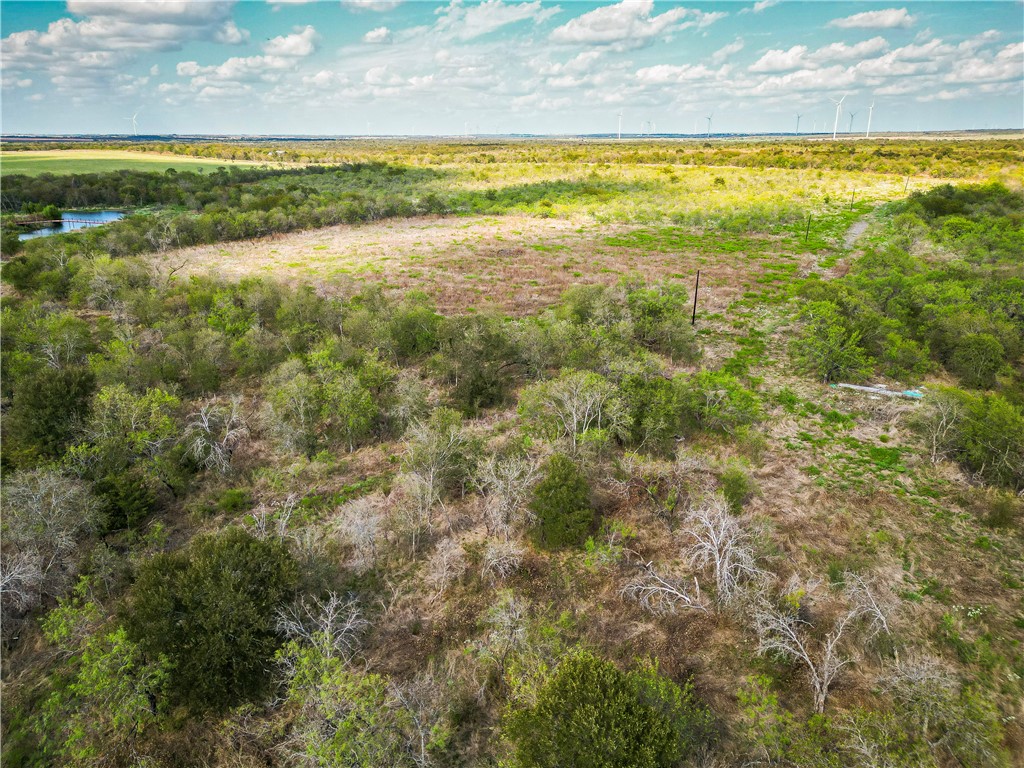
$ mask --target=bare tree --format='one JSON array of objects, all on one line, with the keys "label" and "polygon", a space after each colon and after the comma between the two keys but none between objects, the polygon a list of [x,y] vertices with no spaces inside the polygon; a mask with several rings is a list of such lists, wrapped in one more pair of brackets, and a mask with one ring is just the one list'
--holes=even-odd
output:
[{"label": "bare tree", "polygon": [[443,726],[447,710],[442,689],[443,685],[434,669],[430,668],[420,672],[410,681],[403,683],[392,682],[389,689],[395,704],[403,710],[406,716],[405,720],[411,756],[416,765],[425,768],[434,762],[429,753],[429,749]]},{"label": "bare tree", "polygon": [[32,607],[39,599],[39,589],[44,576],[41,564],[42,558],[36,550],[27,549],[8,555],[0,556],[0,592],[5,619],[9,612],[20,612]]},{"label": "bare tree", "polygon": [[492,583],[506,579],[520,567],[525,550],[515,539],[504,539],[502,540],[489,540],[484,549],[482,564],[482,575]]},{"label": "bare tree", "polygon": [[459,542],[451,538],[447,538],[439,541],[429,562],[426,577],[428,582],[438,588],[434,598],[440,597],[450,584],[460,578],[465,572],[467,568],[464,551]]},{"label": "bare tree", "polygon": [[862,575],[849,572],[843,574],[843,592],[852,607],[858,610],[858,615],[867,620],[867,635],[866,640],[870,641],[880,634],[892,635],[889,620],[895,608],[894,596],[887,591],[883,592]]},{"label": "bare tree", "polygon": [[524,390],[520,398],[520,412],[550,439],[567,441],[573,453],[578,451],[580,437],[589,430],[600,428],[618,430],[622,424],[623,412],[613,385],[600,375],[589,371],[564,370],[558,379],[533,385]]},{"label": "bare tree", "polygon": [[484,637],[476,645],[478,653],[483,659],[496,667],[499,678],[503,679],[507,663],[510,656],[526,646],[528,630],[528,614],[526,602],[509,590],[502,590],[498,595],[498,601],[488,610],[485,620],[487,631]]},{"label": "bare tree", "polygon": [[349,502],[339,510],[337,528],[342,538],[350,544],[354,554],[351,565],[360,572],[373,568],[377,562],[385,535],[385,524],[386,520],[383,508],[383,500],[378,496],[366,496]]},{"label": "bare tree", "polygon": [[342,597],[331,591],[324,600],[316,597],[303,598],[290,608],[277,610],[276,621],[278,630],[287,637],[305,642],[319,650],[323,656],[337,658],[348,661],[358,649],[360,636],[370,624],[363,616],[358,601],[352,597]]},{"label": "bare tree", "polygon": [[465,455],[469,442],[461,426],[458,414],[440,408],[428,422],[417,421],[412,424],[407,432],[406,452],[403,464],[406,483],[420,517],[421,527],[431,528],[431,511],[437,503],[443,505],[443,494],[463,478],[465,471]]},{"label": "bare tree", "polygon": [[187,420],[183,438],[188,455],[206,469],[225,474],[230,468],[231,459],[235,449],[249,436],[249,428],[241,411],[241,396],[234,396],[225,405],[214,400],[205,404]]},{"label": "bare tree", "polygon": [[685,530],[692,540],[683,549],[683,556],[694,568],[711,570],[716,588],[716,601],[727,606],[737,600],[744,585],[762,577],[764,572],[757,567],[751,538],[737,517],[731,514],[725,499],[716,496],[690,511],[685,520]]},{"label": "bare tree", "polygon": [[930,457],[933,464],[946,455],[957,441],[964,422],[967,416],[964,402],[959,398],[947,392],[940,392],[930,399],[926,412],[919,422],[930,448]]},{"label": "bare tree", "polygon": [[807,671],[813,694],[815,712],[823,713],[829,690],[842,671],[852,660],[844,654],[844,645],[848,640],[856,620],[861,614],[861,609],[858,605],[842,611],[823,640],[816,640],[812,631],[814,627],[810,622],[800,617],[799,613],[791,604],[781,609],[776,603],[762,597],[754,606],[754,621],[759,640],[758,652],[762,654],[776,653],[800,663]]},{"label": "bare tree", "polygon": [[507,541],[514,529],[528,519],[530,514],[526,508],[530,492],[540,475],[538,463],[529,457],[515,456],[500,457],[492,454],[478,466],[476,480],[479,487],[487,494],[486,507],[486,517],[488,532],[492,534],[501,533]]},{"label": "bare tree", "polygon": [[297,494],[291,493],[284,500],[271,505],[261,504],[253,512],[250,526],[254,535],[261,540],[272,537],[285,538],[288,534],[288,527],[291,517],[298,505],[299,499]]},{"label": "bare tree", "polygon": [[647,610],[658,615],[673,614],[681,609],[708,612],[709,608],[701,593],[697,579],[693,578],[693,590],[679,579],[659,574],[650,561],[640,567],[639,573],[620,590],[621,595],[637,602]]},{"label": "bare tree", "polygon": [[81,481],[51,469],[39,469],[15,474],[3,486],[4,517],[4,541],[23,553],[32,550],[39,554],[38,567],[43,577],[40,584],[44,591],[57,594],[74,569],[74,561],[78,540],[85,534],[94,530],[100,521],[101,511],[98,500]]}]

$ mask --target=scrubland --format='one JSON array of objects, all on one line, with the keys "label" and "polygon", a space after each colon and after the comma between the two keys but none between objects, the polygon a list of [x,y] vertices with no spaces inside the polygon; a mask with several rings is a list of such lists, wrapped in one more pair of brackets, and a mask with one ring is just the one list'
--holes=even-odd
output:
[{"label": "scrubland", "polygon": [[[349,143],[285,148],[297,168],[5,178],[3,345],[4,762],[9,765],[640,766],[1011,766],[1024,756],[1024,532],[1024,218],[1019,140],[979,142],[607,143]],[[104,228],[16,245],[10,222],[40,206],[126,206],[137,213]],[[251,160],[268,145],[152,148]],[[891,397],[835,387],[841,382],[917,389],[922,398]]]}]

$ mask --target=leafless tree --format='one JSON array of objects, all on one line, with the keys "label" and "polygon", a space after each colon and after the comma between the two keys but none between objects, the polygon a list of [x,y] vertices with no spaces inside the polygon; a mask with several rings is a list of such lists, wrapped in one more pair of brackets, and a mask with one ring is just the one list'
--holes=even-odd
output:
[{"label": "leafless tree", "polygon": [[351,565],[360,572],[367,570],[375,566],[380,553],[380,548],[384,540],[386,518],[383,507],[383,500],[378,496],[366,496],[349,502],[339,510],[337,528],[342,538],[351,545],[354,555]]},{"label": "leafless tree", "polygon": [[278,630],[288,638],[303,641],[318,649],[324,657],[338,658],[348,662],[358,649],[360,636],[370,624],[363,616],[357,600],[352,597],[342,597],[331,591],[325,600],[315,597],[303,598],[290,608],[278,610],[276,620]]},{"label": "leafless tree", "polygon": [[740,519],[731,514],[724,499],[715,495],[709,500],[691,510],[685,521],[685,530],[691,540],[683,549],[682,555],[694,568],[711,570],[716,589],[716,599],[720,604],[729,605],[737,599],[744,585],[762,577],[764,572],[757,567],[751,538],[741,523]]},{"label": "leafless tree", "polygon": [[420,517],[421,526],[429,529],[431,525],[431,510],[438,504],[443,504],[443,492],[460,478],[463,471],[464,452],[468,446],[468,440],[460,425],[453,420],[439,419],[426,422],[417,420],[407,430],[406,453],[404,463],[405,481]]},{"label": "leafless tree", "polygon": [[26,610],[39,601],[39,588],[44,576],[41,564],[42,557],[35,549],[27,549],[12,554],[0,556],[0,591],[5,617],[9,611],[18,612]]},{"label": "leafless tree", "polygon": [[392,682],[389,691],[395,704],[405,712],[408,732],[407,737],[412,758],[415,764],[421,768],[426,768],[434,763],[428,751],[438,729],[444,721],[447,709],[445,705],[442,684],[433,668],[420,672],[411,680],[404,683]]},{"label": "leafless tree", "polygon": [[781,609],[774,601],[761,597],[754,606],[754,621],[759,640],[758,652],[762,654],[776,653],[796,661],[806,669],[812,689],[815,711],[823,714],[829,690],[842,671],[852,661],[845,653],[845,646],[862,610],[858,605],[841,611],[823,640],[815,640],[812,623],[802,618],[792,604]]},{"label": "leafless tree", "polygon": [[940,746],[949,736],[948,732],[940,728],[937,735],[935,726],[947,718],[952,704],[958,697],[959,684],[952,672],[936,657],[926,654],[915,654],[896,661],[882,678],[882,689],[892,695],[917,731],[921,738],[934,748]]},{"label": "leafless tree", "polygon": [[467,568],[464,551],[459,542],[451,538],[446,538],[439,541],[429,561],[427,571],[427,581],[437,588],[434,598],[440,597],[450,584],[460,578],[465,572]]},{"label": "leafless tree", "polygon": [[41,586],[44,591],[58,594],[63,582],[74,569],[74,556],[79,538],[96,528],[102,514],[98,501],[82,481],[67,476],[56,470],[39,469],[15,474],[5,484],[3,489],[5,542],[21,552],[33,550],[39,554],[38,566],[43,576]]},{"label": "leafless tree", "polygon": [[506,666],[510,656],[524,647],[527,641],[528,627],[528,612],[526,602],[509,590],[504,590],[498,593],[498,601],[488,610],[485,620],[487,632],[476,647],[482,659],[494,665],[497,669],[499,678],[504,678]]},{"label": "leafless tree", "polygon": [[867,641],[872,640],[880,634],[891,636],[890,617],[895,609],[895,598],[890,592],[881,590],[862,575],[846,571],[843,576],[843,592],[852,608],[857,609],[859,616],[866,620]]},{"label": "leafless tree", "polygon": [[920,422],[930,449],[930,458],[933,463],[945,456],[956,441],[966,416],[964,403],[961,399],[943,392],[939,392],[929,400],[926,412]]},{"label": "leafless tree", "polygon": [[299,499],[297,494],[291,493],[282,501],[272,505],[260,504],[252,514],[252,521],[250,526],[254,535],[260,539],[266,539],[272,537],[285,538],[288,534],[288,527],[291,517],[298,505]]},{"label": "leafless tree", "polygon": [[639,603],[642,607],[658,615],[673,614],[680,610],[697,610],[703,612],[709,612],[708,604],[702,596],[697,578],[693,578],[693,589],[679,579],[659,574],[650,561],[640,567],[638,574],[620,590],[620,594]]},{"label": "leafless tree", "polygon": [[567,370],[556,380],[540,383],[528,388],[521,396],[520,407],[534,420],[547,425],[543,428],[553,438],[567,441],[573,453],[578,451],[580,437],[590,429],[602,428],[616,430],[621,426],[623,414],[613,386],[601,376],[592,372]]},{"label": "leafless tree", "polygon": [[501,534],[507,541],[515,528],[523,523],[530,516],[525,506],[532,488],[539,478],[539,468],[537,462],[529,457],[517,456],[500,457],[492,454],[478,466],[476,479],[479,487],[487,494],[486,505],[486,516],[488,532],[492,534]]},{"label": "leafless tree", "polygon": [[233,397],[225,404],[214,401],[205,404],[187,420],[183,440],[187,448],[187,454],[205,468],[223,474],[228,472],[234,450],[249,436],[249,429],[241,410],[241,397]]},{"label": "leafless tree", "polygon": [[484,549],[482,564],[482,572],[484,577],[493,583],[506,579],[520,567],[525,550],[515,539],[500,539],[498,540],[489,540]]}]

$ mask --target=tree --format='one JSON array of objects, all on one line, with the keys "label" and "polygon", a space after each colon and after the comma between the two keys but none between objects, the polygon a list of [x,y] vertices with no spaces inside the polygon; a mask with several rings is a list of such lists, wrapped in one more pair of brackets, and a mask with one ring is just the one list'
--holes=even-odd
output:
[{"label": "tree", "polygon": [[15,474],[3,484],[3,537],[5,542],[23,553],[34,552],[39,558],[37,567],[42,576],[39,585],[45,594],[59,595],[77,567],[76,550],[80,539],[98,528],[102,517],[101,507],[97,499],[83,482],[51,469],[40,469]]},{"label": "tree", "polygon": [[234,397],[224,404],[212,401],[201,406],[199,410],[191,415],[186,423],[183,439],[186,446],[186,454],[204,469],[213,470],[221,474],[226,474],[230,468],[231,459],[235,450],[249,435],[248,426],[241,412],[241,398]]},{"label": "tree", "polygon": [[521,393],[518,411],[529,431],[545,439],[567,441],[573,454],[577,452],[582,437],[590,430],[606,430],[615,435],[622,427],[624,415],[614,386],[602,376],[592,372],[567,369],[562,371],[558,379],[529,386]]},{"label": "tree", "polygon": [[585,477],[571,459],[563,454],[555,454],[547,461],[543,471],[545,477],[536,485],[529,507],[535,517],[534,536],[540,545],[552,549],[581,543],[594,521],[595,512],[590,502],[590,487]]},{"label": "tree", "polygon": [[403,460],[403,469],[412,487],[421,526],[430,526],[430,512],[436,504],[443,503],[444,496],[466,481],[469,476],[471,443],[462,428],[462,419],[460,414],[449,409],[439,408],[434,411],[428,421],[415,421],[407,432],[406,448]]},{"label": "tree", "polygon": [[732,434],[740,427],[754,423],[762,417],[761,401],[757,394],[743,386],[739,380],[729,373],[703,371],[689,378],[679,376],[674,380],[683,424],[690,429],[697,429]]},{"label": "tree", "polygon": [[996,375],[1006,359],[1005,350],[997,338],[987,333],[968,333],[957,341],[950,361],[950,370],[957,374],[965,386],[980,389],[989,389],[995,385]]},{"label": "tree", "polygon": [[586,651],[576,649],[566,654],[550,677],[540,689],[533,704],[506,713],[504,732],[513,745],[516,764],[520,768],[560,768],[567,765],[582,768],[671,768],[709,740],[711,719],[708,710],[696,700],[690,683],[681,687],[660,675],[655,665],[645,665],[626,673]]},{"label": "tree", "polygon": [[793,346],[794,357],[801,368],[816,375],[825,383],[841,380],[857,381],[866,378],[871,373],[871,361],[861,344],[861,332],[849,328],[837,305],[829,301],[813,301],[806,304],[797,317],[803,323],[799,339]]},{"label": "tree", "polygon": [[282,639],[275,625],[274,611],[290,599],[300,578],[297,565],[282,541],[274,539],[259,540],[240,528],[231,528],[221,534],[197,537],[185,550],[157,555],[143,563],[121,618],[130,638],[151,660],[165,654],[175,669],[167,687],[172,700],[197,712],[218,711],[261,694],[269,681],[268,667]]},{"label": "tree", "polygon": [[695,508],[687,515],[684,530],[691,540],[683,549],[683,555],[693,567],[710,569],[716,589],[716,598],[723,606],[737,601],[743,584],[760,578],[764,573],[756,566],[751,538],[738,519],[730,513],[727,502],[719,497],[714,497],[710,501]]},{"label": "tree", "polygon": [[523,518],[528,515],[525,505],[538,478],[539,473],[536,461],[528,457],[514,455],[504,456],[491,455],[478,465],[476,476],[478,486],[486,492],[486,516],[488,532],[492,534],[502,534],[507,542],[511,533],[524,522]]},{"label": "tree", "polygon": [[95,377],[88,369],[80,367],[45,367],[19,380],[7,424],[9,437],[27,448],[34,449],[47,458],[57,458],[72,439],[82,420],[87,416],[95,387]]}]

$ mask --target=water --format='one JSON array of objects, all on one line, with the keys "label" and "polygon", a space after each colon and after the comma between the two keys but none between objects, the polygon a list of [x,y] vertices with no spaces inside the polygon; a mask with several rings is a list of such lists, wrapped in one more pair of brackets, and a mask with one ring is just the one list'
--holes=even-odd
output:
[{"label": "water", "polygon": [[33,238],[66,233],[84,228],[102,225],[122,218],[127,214],[117,211],[65,211],[62,215],[62,224],[48,226],[25,233],[19,234],[19,240],[28,240]]}]

